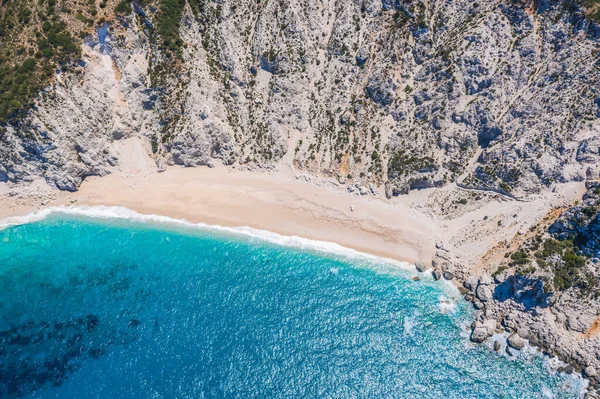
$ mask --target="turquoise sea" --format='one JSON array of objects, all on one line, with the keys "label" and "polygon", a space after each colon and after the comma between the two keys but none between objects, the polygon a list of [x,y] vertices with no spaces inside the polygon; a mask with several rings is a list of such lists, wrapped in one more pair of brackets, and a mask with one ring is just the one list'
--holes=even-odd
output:
[{"label": "turquoise sea", "polygon": [[422,281],[413,281],[414,271],[330,246],[297,239],[284,239],[247,230],[240,234],[230,230],[156,221],[89,217],[82,214],[53,213],[42,219],[0,229],[0,397],[49,398],[526,398],[578,398],[581,381],[550,371],[543,356],[530,354],[511,358],[469,343],[465,330],[472,312],[453,288],[423,275]]}]

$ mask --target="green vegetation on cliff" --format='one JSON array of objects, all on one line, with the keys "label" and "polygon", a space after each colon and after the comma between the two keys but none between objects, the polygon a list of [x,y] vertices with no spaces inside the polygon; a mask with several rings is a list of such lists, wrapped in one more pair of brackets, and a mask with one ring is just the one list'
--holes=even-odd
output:
[{"label": "green vegetation on cliff", "polygon": [[[84,36],[86,32],[96,21],[95,16],[100,16],[95,0],[77,1],[61,3],[60,7],[55,0],[4,0],[0,9],[0,124],[18,115],[19,111],[30,108],[35,97],[44,86],[48,84],[56,69],[66,70],[80,57],[81,51],[78,36]],[[101,10],[107,6],[106,0],[101,0],[98,5]]]}]

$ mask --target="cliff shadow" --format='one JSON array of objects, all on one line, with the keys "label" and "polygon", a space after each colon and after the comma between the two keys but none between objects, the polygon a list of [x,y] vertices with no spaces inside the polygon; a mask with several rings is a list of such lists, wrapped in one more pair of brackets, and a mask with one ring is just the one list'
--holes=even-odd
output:
[{"label": "cliff shadow", "polygon": [[508,277],[504,282],[496,286],[493,293],[493,298],[499,302],[504,302],[508,300],[512,300],[516,303],[523,305],[526,310],[530,311],[538,307],[545,308],[549,306],[552,293],[545,293],[543,287],[543,282],[538,278],[529,278],[518,275],[514,275]]}]

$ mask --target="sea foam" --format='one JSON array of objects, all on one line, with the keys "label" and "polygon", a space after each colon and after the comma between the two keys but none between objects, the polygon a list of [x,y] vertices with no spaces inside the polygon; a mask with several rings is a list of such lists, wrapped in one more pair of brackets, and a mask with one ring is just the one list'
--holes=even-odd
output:
[{"label": "sea foam", "polygon": [[6,218],[0,222],[0,230],[13,226],[40,221],[54,214],[60,214],[105,219],[129,220],[144,223],[155,223],[188,228],[193,228],[242,236],[267,242],[281,246],[303,250],[311,250],[335,255],[346,258],[358,259],[391,265],[407,270],[414,271],[414,267],[408,263],[365,253],[331,242],[310,239],[298,236],[287,236],[265,230],[261,230],[246,226],[230,227],[200,223],[195,223],[188,220],[153,214],[142,214],[128,208],[117,206],[63,206],[46,208],[24,216],[15,216]]}]

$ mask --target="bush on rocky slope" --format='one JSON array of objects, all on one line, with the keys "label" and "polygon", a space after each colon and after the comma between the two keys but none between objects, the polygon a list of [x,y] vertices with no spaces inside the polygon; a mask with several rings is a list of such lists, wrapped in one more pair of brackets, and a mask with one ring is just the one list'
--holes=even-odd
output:
[{"label": "bush on rocky slope", "polygon": [[556,221],[545,231],[532,230],[538,232],[535,236],[525,241],[521,247],[513,253],[507,255],[510,259],[496,271],[496,275],[505,272],[508,268],[513,268],[517,274],[534,278],[541,278],[544,282],[545,291],[555,291],[559,292],[573,289],[586,296],[595,298],[600,297],[600,286],[598,276],[600,272],[600,262],[598,258],[600,254],[600,227],[599,219],[600,182],[587,182],[587,192],[583,197],[583,201],[562,212]]},{"label": "bush on rocky slope", "polygon": [[110,9],[108,2],[113,0],[69,0],[57,4],[56,0],[4,0],[0,9],[0,124],[6,123],[8,119],[21,115],[33,106],[33,101],[43,88],[50,83],[58,67],[62,73],[74,66],[81,54],[81,37],[86,36],[94,24],[102,24],[109,16]]}]

